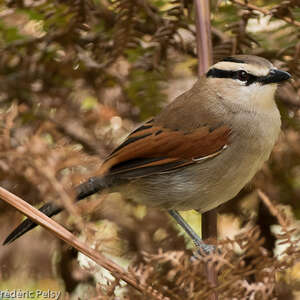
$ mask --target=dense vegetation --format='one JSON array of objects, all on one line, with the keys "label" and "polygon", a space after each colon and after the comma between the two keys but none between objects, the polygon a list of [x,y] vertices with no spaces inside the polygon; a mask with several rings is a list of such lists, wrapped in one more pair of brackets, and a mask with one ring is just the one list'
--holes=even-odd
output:
[{"label": "dense vegetation", "polygon": [[[107,154],[140,122],[157,113],[166,103],[191,85],[196,78],[197,55],[194,4],[188,0],[76,0],[70,1],[48,0],[8,0],[0,3],[0,185],[36,206],[43,202],[52,201],[68,204],[73,197],[63,191],[93,174]],[[231,202],[220,208],[219,226],[222,254],[191,261],[192,247],[171,221],[166,223],[166,213],[134,204],[116,194],[105,196],[95,195],[80,205],[79,212],[83,218],[74,216],[70,207],[57,219],[88,243],[107,253],[123,266],[131,265],[130,270],[137,279],[150,285],[160,293],[173,299],[203,299],[212,292],[204,272],[205,259],[215,261],[219,271],[219,285],[220,299],[292,299],[300,293],[299,249],[300,205],[300,0],[273,1],[211,0],[211,11],[213,51],[214,60],[236,53],[255,54],[269,59],[277,66],[291,73],[294,79],[280,87],[277,96],[283,122],[283,131],[268,163],[249,185]],[[77,253],[40,228],[8,247],[0,247],[0,289],[48,289],[64,291],[77,298],[116,299],[115,292],[132,299],[146,299],[133,288],[120,288],[118,280],[109,284],[99,278],[101,271],[87,267],[88,271],[80,268],[77,262]],[[1,240],[23,217],[0,201]],[[195,228],[199,228],[200,217],[191,212],[184,215]],[[258,198],[256,188],[263,190],[278,207]],[[277,244],[280,239],[288,247],[286,256],[276,256],[282,249]],[[159,297],[152,291],[147,297]],[[86,262],[81,256],[80,262],[86,266]]]}]

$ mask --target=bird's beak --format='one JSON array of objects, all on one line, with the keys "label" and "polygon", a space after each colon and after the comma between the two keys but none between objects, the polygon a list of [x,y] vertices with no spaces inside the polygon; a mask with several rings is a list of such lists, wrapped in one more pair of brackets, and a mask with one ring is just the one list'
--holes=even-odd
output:
[{"label": "bird's beak", "polygon": [[270,70],[269,74],[260,79],[263,84],[276,83],[280,83],[280,82],[288,80],[292,76],[287,72],[281,70],[274,69]]}]

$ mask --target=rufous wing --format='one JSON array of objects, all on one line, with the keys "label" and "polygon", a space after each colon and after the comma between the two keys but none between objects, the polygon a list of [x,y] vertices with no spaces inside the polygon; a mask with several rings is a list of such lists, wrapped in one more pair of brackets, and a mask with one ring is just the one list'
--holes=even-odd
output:
[{"label": "rufous wing", "polygon": [[211,159],[222,152],[229,145],[230,128],[224,125],[218,127],[213,129],[207,125],[194,129],[190,132],[186,132],[164,128],[154,123],[151,119],[150,121],[133,131],[121,145],[115,149],[102,165],[100,173],[105,174],[119,174],[126,178],[138,177],[170,171],[188,165],[198,163],[206,159]]}]

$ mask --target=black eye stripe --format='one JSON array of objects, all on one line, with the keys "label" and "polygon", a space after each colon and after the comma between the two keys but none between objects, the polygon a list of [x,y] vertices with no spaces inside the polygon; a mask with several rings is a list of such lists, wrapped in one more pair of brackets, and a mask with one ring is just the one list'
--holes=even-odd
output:
[{"label": "black eye stripe", "polygon": [[220,78],[230,78],[235,80],[239,80],[246,83],[245,84],[246,86],[251,85],[251,84],[256,82],[262,84],[260,85],[273,84],[277,84],[284,81],[285,81],[292,77],[289,73],[284,71],[278,70],[274,68],[269,70],[268,74],[264,76],[256,76],[249,73],[243,70],[232,71],[228,70],[223,70],[215,68],[211,68],[207,73],[206,75],[207,77]]},{"label": "black eye stripe", "polygon": [[[240,70],[236,71],[224,70],[213,68],[207,72],[206,77],[223,78],[239,79],[239,74]],[[245,82],[247,86],[255,82],[261,82],[260,77],[247,73],[248,74],[248,78]]]}]

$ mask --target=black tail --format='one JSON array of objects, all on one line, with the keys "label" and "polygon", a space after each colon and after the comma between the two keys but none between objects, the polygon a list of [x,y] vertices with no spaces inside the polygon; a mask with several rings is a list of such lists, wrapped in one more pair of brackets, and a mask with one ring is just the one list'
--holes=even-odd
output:
[{"label": "black tail", "polygon": [[[79,201],[83,199],[104,189],[109,186],[108,182],[107,177],[93,177],[76,187],[76,201]],[[26,219],[11,232],[7,237],[3,243],[3,245],[12,243],[15,240],[20,237],[24,234],[37,226],[31,219]],[[42,206],[39,210],[49,217],[51,217],[57,214],[63,210],[63,208],[56,205],[52,203],[47,203]]]}]

